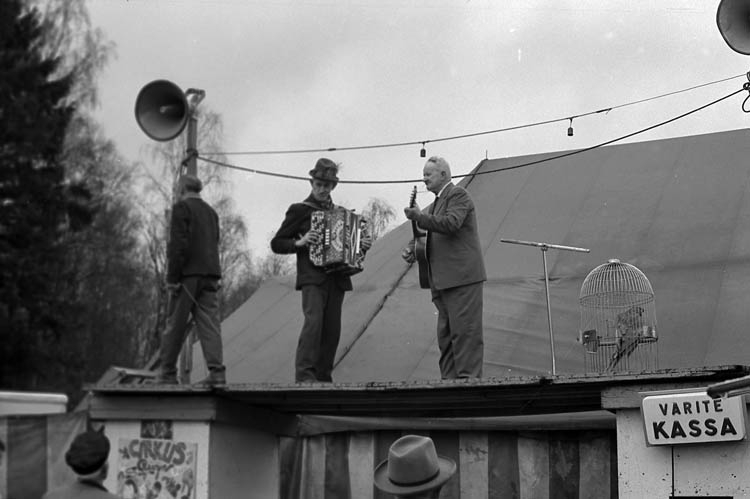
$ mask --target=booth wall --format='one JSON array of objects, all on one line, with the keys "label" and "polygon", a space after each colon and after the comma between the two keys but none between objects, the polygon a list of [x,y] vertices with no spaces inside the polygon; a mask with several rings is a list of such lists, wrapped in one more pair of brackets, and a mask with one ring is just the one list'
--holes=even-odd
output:
[{"label": "booth wall", "polygon": [[648,497],[702,497],[719,496],[742,497],[750,496],[750,445],[748,441],[654,446],[647,446],[644,431],[644,425],[640,409],[622,409],[617,411],[617,448],[619,471],[619,499],[642,499]]}]

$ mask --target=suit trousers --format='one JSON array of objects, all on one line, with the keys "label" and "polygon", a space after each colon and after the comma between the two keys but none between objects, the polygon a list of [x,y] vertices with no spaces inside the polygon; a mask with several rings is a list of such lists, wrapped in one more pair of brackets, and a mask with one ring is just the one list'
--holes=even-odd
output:
[{"label": "suit trousers", "polygon": [[295,381],[300,382],[318,381],[331,383],[333,366],[341,332],[341,321],[342,307],[345,291],[336,283],[334,278],[329,277],[322,285],[306,285],[301,288],[304,323],[300,334],[296,352],[295,367]]},{"label": "suit trousers", "polygon": [[483,306],[483,282],[476,283],[439,290],[432,289],[432,300],[438,311],[437,336],[440,353],[439,365],[442,379],[469,378],[478,378],[482,376],[483,360],[483,328],[482,324]]},{"label": "suit trousers", "polygon": [[161,341],[161,371],[163,375],[174,375],[177,371],[177,361],[180,351],[188,333],[188,320],[191,313],[195,321],[197,336],[201,345],[208,370],[212,372],[224,372],[222,341],[220,331],[220,324],[218,300],[218,279],[213,277],[195,276],[190,276],[182,279],[180,288],[169,298],[167,326]]}]

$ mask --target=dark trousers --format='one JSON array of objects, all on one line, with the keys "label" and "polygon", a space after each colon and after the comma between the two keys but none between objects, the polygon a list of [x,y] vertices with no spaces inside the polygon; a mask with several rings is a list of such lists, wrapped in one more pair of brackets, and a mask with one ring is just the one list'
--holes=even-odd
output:
[{"label": "dark trousers", "polygon": [[318,381],[331,382],[333,366],[341,331],[341,319],[342,307],[345,291],[340,288],[333,279],[329,278],[322,285],[307,285],[302,287],[302,308],[304,316],[304,323],[300,334],[296,352],[295,367],[295,381],[300,382]]},{"label": "dark trousers", "polygon": [[442,290],[432,290],[432,300],[438,311],[437,336],[440,353],[439,365],[442,379],[468,378],[481,377],[483,364],[483,328],[482,324],[483,304],[483,282],[471,284]]},{"label": "dark trousers", "polygon": [[182,279],[180,288],[169,298],[167,325],[161,340],[160,354],[162,375],[174,375],[177,371],[176,365],[179,354],[188,332],[187,327],[189,317],[191,313],[195,320],[197,336],[200,341],[207,367],[211,372],[219,372],[224,371],[218,300],[218,279],[212,277],[192,276]]}]

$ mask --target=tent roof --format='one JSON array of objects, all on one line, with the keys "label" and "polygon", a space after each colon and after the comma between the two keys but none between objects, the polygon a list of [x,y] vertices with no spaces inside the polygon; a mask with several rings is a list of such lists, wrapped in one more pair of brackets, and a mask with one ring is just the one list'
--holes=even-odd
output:
[{"label": "tent roof", "polygon": [[[750,344],[744,337],[750,316],[747,300],[750,290],[750,199],[748,192],[748,131],[733,131],[605,147],[546,161],[560,152],[481,161],[471,176],[460,180],[474,198],[488,276],[484,291],[485,377],[544,375],[552,371],[542,253],[538,247],[502,243],[502,238],[588,248],[591,253],[551,250],[546,252],[557,373],[584,373],[584,349],[577,341],[580,323],[579,294],[584,279],[590,271],[613,257],[636,266],[647,276],[654,290],[658,331],[658,368],[681,368],[748,363]],[[406,222],[377,241],[367,256],[364,272],[353,277],[355,290],[346,294],[342,333],[333,378],[340,382],[423,380],[440,378],[435,333],[436,314],[427,290],[419,289],[416,266],[408,266],[398,255],[411,236],[411,226]],[[302,323],[300,297],[290,278],[269,281],[221,325],[229,382],[292,382],[295,346]],[[194,379],[206,375],[201,350],[194,349]]]}]

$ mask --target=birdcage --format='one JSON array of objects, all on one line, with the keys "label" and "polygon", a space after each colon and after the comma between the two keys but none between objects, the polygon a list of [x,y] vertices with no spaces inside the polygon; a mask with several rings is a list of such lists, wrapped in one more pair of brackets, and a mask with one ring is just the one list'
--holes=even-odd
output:
[{"label": "birdcage", "polygon": [[655,306],[655,299],[652,287],[645,275],[635,266],[612,259],[590,271],[584,280],[579,297],[581,316],[579,339],[584,349],[586,372],[597,373],[653,370],[658,368],[658,357]]}]

